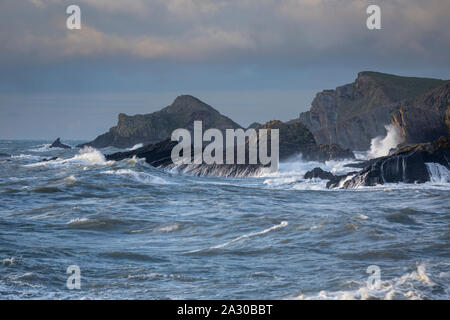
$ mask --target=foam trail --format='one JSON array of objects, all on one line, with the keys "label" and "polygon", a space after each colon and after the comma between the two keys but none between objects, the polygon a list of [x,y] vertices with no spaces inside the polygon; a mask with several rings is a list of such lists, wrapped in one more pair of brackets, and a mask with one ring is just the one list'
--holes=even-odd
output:
[{"label": "foam trail", "polygon": [[103,174],[108,174],[124,176],[129,176],[131,177],[138,182],[144,184],[154,184],[152,183],[161,184],[170,184],[172,183],[162,178],[143,172],[137,172],[133,170],[129,169],[120,169],[118,170],[112,170],[104,171]]},{"label": "foam trail", "polygon": [[[271,227],[259,232],[255,232],[247,234],[245,234],[234,239],[230,241],[208,248],[209,249],[218,249],[222,248],[239,241],[243,239],[244,239],[259,235],[262,235],[277,229],[286,227],[289,223],[287,221],[283,221],[279,224]],[[201,250],[194,250],[189,252],[189,253],[193,253],[201,251],[203,251],[203,249],[199,249]]]},{"label": "foam trail", "polygon": [[385,126],[387,133],[384,138],[380,136],[372,139],[371,144],[370,150],[368,155],[370,159],[384,156],[388,155],[390,150],[400,144],[403,140],[397,127],[391,124]]}]

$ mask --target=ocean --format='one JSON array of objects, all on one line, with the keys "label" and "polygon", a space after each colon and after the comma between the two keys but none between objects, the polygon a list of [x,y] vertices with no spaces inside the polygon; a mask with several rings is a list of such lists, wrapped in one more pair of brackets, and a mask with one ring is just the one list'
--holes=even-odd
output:
[{"label": "ocean", "polygon": [[[91,148],[66,150],[49,148],[50,141],[14,141],[0,140],[0,299],[450,299],[450,183],[448,173],[430,165],[433,176],[432,182],[421,184],[391,184],[347,190],[327,190],[326,181],[302,179],[306,171],[318,166],[336,173],[351,171],[343,162],[330,161],[324,164],[302,161],[300,156],[280,164],[279,172],[244,178],[199,177],[151,167],[141,159],[106,161],[102,153],[120,151],[113,148],[97,150]],[[76,265],[80,271],[80,289],[68,289],[66,268]],[[376,289],[367,284],[373,274],[367,272],[374,266],[380,271]],[[73,146],[82,141],[63,141]],[[366,153],[358,153],[359,158],[367,157]],[[51,161],[41,161],[52,157],[59,157]]]}]

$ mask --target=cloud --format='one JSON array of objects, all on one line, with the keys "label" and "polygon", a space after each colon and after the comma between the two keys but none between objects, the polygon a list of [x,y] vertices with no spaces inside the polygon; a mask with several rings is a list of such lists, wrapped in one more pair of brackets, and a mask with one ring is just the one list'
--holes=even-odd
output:
[{"label": "cloud", "polygon": [[[308,64],[333,59],[367,61],[390,58],[393,63],[442,63],[449,60],[450,50],[450,22],[448,18],[450,2],[446,0],[430,0],[425,3],[420,0],[393,0],[377,1],[382,10],[382,31],[370,31],[365,28],[366,7],[375,2],[366,0],[155,0],[148,1],[140,0],[88,0],[70,1],[80,5],[82,12],[82,31],[70,31],[65,29],[65,5],[70,3],[53,0],[28,0],[27,5],[11,0],[6,0],[2,5],[8,10],[0,10],[1,25],[9,26],[0,31],[0,40],[8,45],[0,55],[7,61],[29,61],[31,54],[37,63],[54,59],[120,57],[158,61],[192,62],[197,61],[273,64],[281,63]],[[25,12],[31,22],[25,25],[15,17]]]}]

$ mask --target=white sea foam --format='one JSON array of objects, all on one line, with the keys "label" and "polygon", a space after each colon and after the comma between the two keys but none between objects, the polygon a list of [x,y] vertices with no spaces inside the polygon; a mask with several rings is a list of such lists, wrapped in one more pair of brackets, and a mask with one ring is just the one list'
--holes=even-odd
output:
[{"label": "white sea foam", "polygon": [[117,175],[124,176],[128,176],[132,178],[136,181],[143,184],[168,184],[172,183],[168,181],[167,180],[145,172],[139,172],[129,169],[120,169],[118,170],[112,170],[104,171],[103,174]]},{"label": "white sea foam", "polygon": [[17,260],[16,258],[12,257],[10,258],[6,258],[2,260],[3,265],[7,266],[11,266],[15,264],[16,264]]},{"label": "white sea foam", "polygon": [[143,143],[138,143],[140,144],[137,144],[130,148],[128,148],[125,150],[132,151],[138,149],[142,147],[143,147]]},{"label": "white sea foam", "polygon": [[93,222],[91,219],[87,218],[73,218],[75,219],[71,219],[68,223],[67,221],[67,225],[75,226],[76,225],[85,225],[90,223]]},{"label": "white sea foam", "polygon": [[434,184],[446,184],[450,183],[450,171],[444,166],[440,164],[436,163],[426,163],[427,168],[430,175],[430,182]]},{"label": "white sea foam", "polygon": [[180,227],[181,226],[177,224],[173,224],[171,225],[163,226],[156,229],[156,231],[161,232],[170,232],[178,230]]},{"label": "white sea foam", "polygon": [[67,177],[63,180],[66,182],[76,182],[77,180],[75,176],[73,175],[71,175]]},{"label": "white sea foam", "polygon": [[352,162],[352,160],[336,161],[335,160],[327,161],[325,163],[313,161],[303,161],[301,155],[298,156],[293,158],[288,161],[280,163],[279,171],[273,173],[265,172],[259,176],[265,178],[263,184],[269,188],[279,189],[308,190],[326,190],[326,186],[327,180],[322,180],[317,178],[313,179],[304,179],[304,175],[308,171],[318,167],[337,175],[343,174],[353,170],[352,168],[345,167],[345,165]]},{"label": "white sea foam", "polygon": [[[50,149],[51,144],[45,144],[37,146],[34,148],[29,149],[29,151],[34,152],[47,152],[55,149],[55,148],[51,148]],[[56,148],[57,149],[61,149],[60,148]]]},{"label": "white sea foam", "polygon": [[357,300],[380,299],[388,300],[397,299],[410,299],[412,300],[425,298],[417,286],[425,286],[432,287],[436,285],[430,278],[430,276],[426,271],[426,263],[421,263],[416,266],[416,270],[395,278],[388,280],[381,279],[380,288],[378,289],[368,289],[366,282],[360,283],[360,288],[353,290],[348,290],[328,291],[324,290],[312,295],[299,295],[296,299],[305,300]]},{"label": "white sea foam", "polygon": [[358,219],[365,220],[369,219],[367,218],[369,217],[363,214],[358,213],[358,215],[357,213],[355,217]]},{"label": "white sea foam", "polygon": [[101,152],[94,148],[86,146],[82,149],[76,155],[71,158],[65,159],[59,159],[48,161],[44,161],[32,164],[25,165],[31,167],[45,166],[52,167],[61,167],[69,165],[83,165],[87,166],[94,165],[110,165],[116,162],[114,161],[106,161],[104,156]]},{"label": "white sea foam", "polygon": [[369,154],[368,153],[369,158],[375,158],[384,156],[388,155],[391,149],[397,147],[397,145],[403,142],[403,140],[397,127],[391,124],[385,126],[387,133],[385,137],[380,136],[372,139]]},{"label": "white sea foam", "polygon": [[[241,236],[235,238],[227,242],[213,246],[207,249],[208,250],[214,249],[218,249],[222,248],[239,241],[252,237],[265,234],[274,230],[286,227],[289,223],[286,221],[282,221],[281,223],[273,226],[262,231],[245,234]],[[194,250],[189,252],[189,253],[193,253],[202,251],[205,249],[200,249],[198,250]]]},{"label": "white sea foam", "polygon": [[18,159],[35,160],[40,160],[41,158],[40,156],[25,154],[21,154],[17,155],[12,155],[11,158],[14,159]]}]

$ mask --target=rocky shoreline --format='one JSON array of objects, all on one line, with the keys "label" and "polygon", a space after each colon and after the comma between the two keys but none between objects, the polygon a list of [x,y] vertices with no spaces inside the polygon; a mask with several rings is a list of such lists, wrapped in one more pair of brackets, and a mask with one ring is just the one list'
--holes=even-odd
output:
[{"label": "rocky shoreline", "polygon": [[[449,170],[450,168],[450,142],[447,137],[442,137],[433,142],[416,144],[402,147],[391,155],[374,159],[353,165],[364,168],[359,171],[354,171],[343,175],[337,176],[325,171],[320,168],[316,168],[306,173],[304,179],[318,178],[328,180],[327,188],[331,189],[336,188],[342,188],[346,189],[355,188],[363,186],[371,186],[382,185],[386,183],[424,183],[431,180],[430,173],[427,164],[434,163],[442,166]],[[349,167],[354,166],[350,164]]]}]

